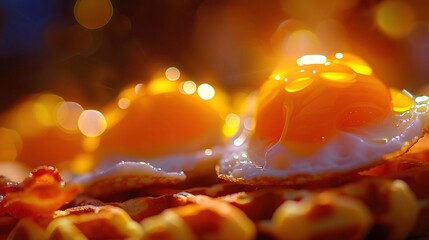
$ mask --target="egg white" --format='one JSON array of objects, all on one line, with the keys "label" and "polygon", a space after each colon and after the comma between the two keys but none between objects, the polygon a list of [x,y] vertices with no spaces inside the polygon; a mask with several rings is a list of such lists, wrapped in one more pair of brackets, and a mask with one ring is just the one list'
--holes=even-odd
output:
[{"label": "egg white", "polygon": [[429,122],[429,97],[424,96],[415,98],[415,105],[409,110],[400,114],[392,113],[382,121],[353,133],[342,132],[326,142],[323,147],[312,154],[303,156],[295,154],[287,149],[279,142],[270,147],[264,156],[259,155],[256,150],[258,143],[264,145],[261,140],[252,141],[250,145],[252,130],[242,126],[240,131],[227,147],[225,152],[219,164],[219,175],[231,179],[240,179],[245,181],[267,176],[282,179],[286,179],[292,176],[301,175],[313,175],[342,173],[365,168],[373,165],[402,151],[418,139],[422,137]]}]

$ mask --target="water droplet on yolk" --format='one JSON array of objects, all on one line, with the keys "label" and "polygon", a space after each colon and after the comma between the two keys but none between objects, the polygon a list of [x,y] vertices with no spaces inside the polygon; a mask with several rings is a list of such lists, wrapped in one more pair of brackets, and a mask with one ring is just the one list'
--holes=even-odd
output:
[{"label": "water droplet on yolk", "polygon": [[[256,113],[256,125],[253,139],[259,139],[268,147],[280,141],[283,145],[296,146],[303,144],[307,146],[320,146],[340,131],[351,132],[374,123],[386,117],[392,110],[391,96],[387,87],[375,77],[357,73],[351,68],[345,65],[335,64],[319,66],[315,72],[310,71],[300,72],[300,77],[294,80],[295,84],[289,82],[269,80],[263,86],[259,95]],[[305,94],[300,94],[300,91],[305,88]],[[286,76],[289,80],[291,76]]]}]

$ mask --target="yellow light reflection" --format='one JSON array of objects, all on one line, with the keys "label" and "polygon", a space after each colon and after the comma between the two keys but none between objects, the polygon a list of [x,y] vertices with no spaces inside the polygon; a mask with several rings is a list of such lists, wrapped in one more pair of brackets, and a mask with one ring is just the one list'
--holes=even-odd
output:
[{"label": "yellow light reflection", "polygon": [[338,64],[340,65],[331,65],[325,66],[324,65],[323,70],[319,75],[319,76],[328,81],[335,84],[339,87],[343,86],[347,86],[347,84],[351,83],[356,82],[356,76],[357,74],[350,68],[344,65]]},{"label": "yellow light reflection", "polygon": [[102,27],[106,25],[110,20],[113,14],[113,7],[110,0],[77,0],[74,9],[74,15],[78,23],[84,27],[90,29],[97,29]]},{"label": "yellow light reflection", "polygon": [[188,94],[188,95],[196,93],[197,87],[195,83],[195,82],[189,80],[180,84],[180,85],[179,89],[182,94]]},{"label": "yellow light reflection", "polygon": [[288,81],[286,87],[285,85],[285,89],[287,92],[291,92],[291,93],[300,91],[306,88],[312,84],[314,80],[313,78],[309,77],[303,77],[299,78],[289,82]]},{"label": "yellow light reflection", "polygon": [[169,67],[165,72],[165,76],[168,80],[173,81],[175,81],[179,79],[180,77],[180,72],[178,68],[174,67]]},{"label": "yellow light reflection", "polygon": [[320,74],[321,77],[327,80],[340,83],[352,83],[356,81],[355,76],[357,75],[352,73],[334,72],[325,72]]},{"label": "yellow light reflection", "polygon": [[146,89],[148,93],[152,94],[156,94],[168,92],[174,92],[178,91],[178,83],[176,82],[170,81],[163,78],[158,78],[153,80],[149,83],[148,84]]},{"label": "yellow light reflection", "polygon": [[91,171],[94,167],[94,160],[92,155],[90,154],[79,154],[75,159],[70,162],[70,170],[75,174],[82,174]]},{"label": "yellow light reflection", "polygon": [[120,98],[118,101],[118,107],[122,109],[127,109],[130,105],[131,102],[130,99],[126,98]]},{"label": "yellow light reflection", "polygon": [[0,162],[4,162],[13,161],[16,159],[19,153],[22,149],[22,140],[20,135],[15,131],[11,129],[4,128],[0,128]]},{"label": "yellow light reflection", "polygon": [[227,138],[229,138],[233,136],[237,133],[238,129],[227,125],[224,125],[222,129],[222,131],[223,135]]},{"label": "yellow light reflection", "polygon": [[100,112],[96,110],[84,110],[78,119],[78,123],[79,129],[82,133],[83,134],[88,137],[96,137],[100,135],[105,131],[107,126],[107,122],[103,114]]},{"label": "yellow light reflection", "polygon": [[414,100],[411,94],[404,90],[401,91],[397,89],[390,88],[390,92],[392,97],[392,100],[393,110],[398,113],[402,113],[412,108],[415,104]]},{"label": "yellow light reflection", "polygon": [[225,119],[225,124],[223,128],[223,132],[224,136],[229,137],[230,137],[234,136],[237,132],[239,128],[240,124],[240,118],[237,114],[233,113],[231,113],[227,115]]},{"label": "yellow light reflection", "polygon": [[339,60],[334,60],[349,67],[355,71],[357,73],[365,75],[371,75],[373,72],[372,68],[370,67],[368,63],[361,58],[353,54],[348,53],[344,53],[342,58]]},{"label": "yellow light reflection", "polygon": [[[324,64],[326,62],[327,58],[326,56],[322,55],[305,55],[299,58],[300,61],[299,62],[303,65],[320,64]],[[298,64],[298,59],[297,62]]]},{"label": "yellow light reflection", "polygon": [[416,24],[416,17],[412,9],[406,1],[383,1],[379,6],[376,13],[376,21],[378,26],[384,33],[393,38],[400,38],[408,36],[413,30]]},{"label": "yellow light reflection", "polygon": [[63,102],[59,104],[59,105],[56,112],[56,119],[59,126],[64,129],[64,130],[73,132],[78,130],[78,121],[80,114],[84,111],[83,107],[79,104],[75,102]]},{"label": "yellow light reflection", "polygon": [[281,78],[281,76],[279,75],[277,75],[273,78],[276,80],[280,80]]},{"label": "yellow light reflection", "polygon": [[202,84],[198,87],[197,92],[200,98],[205,99],[203,100],[208,100],[212,99],[215,95],[215,89],[209,84],[206,83]]}]

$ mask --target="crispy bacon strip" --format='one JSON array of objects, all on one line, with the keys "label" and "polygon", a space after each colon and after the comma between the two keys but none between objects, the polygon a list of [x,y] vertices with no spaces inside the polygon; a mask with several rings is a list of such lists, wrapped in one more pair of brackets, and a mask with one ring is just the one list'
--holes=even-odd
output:
[{"label": "crispy bacon strip", "polygon": [[57,169],[47,166],[43,166],[37,168],[31,172],[27,178],[20,184],[9,181],[3,178],[0,182],[0,191],[2,198],[0,204],[0,212],[4,212],[16,218],[33,217],[44,215],[49,215],[56,210],[73,199],[80,191],[80,187],[76,185],[65,185]]}]

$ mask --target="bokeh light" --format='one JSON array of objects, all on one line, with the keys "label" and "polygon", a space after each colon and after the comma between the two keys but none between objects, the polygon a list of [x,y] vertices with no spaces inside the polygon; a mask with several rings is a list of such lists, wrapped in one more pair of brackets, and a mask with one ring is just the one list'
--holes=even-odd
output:
[{"label": "bokeh light", "polygon": [[171,67],[167,68],[165,72],[165,76],[167,79],[171,81],[175,81],[179,79],[180,77],[180,72],[178,68],[174,67]]},{"label": "bokeh light", "polygon": [[78,121],[80,114],[84,111],[83,107],[79,104],[75,102],[71,102],[67,101],[68,102],[64,102],[60,103],[56,112],[56,118],[59,126],[64,129],[64,130],[73,132],[78,130]]},{"label": "bokeh light", "polygon": [[402,38],[409,35],[413,30],[416,23],[416,19],[415,14],[412,9],[406,1],[391,0],[382,2],[378,7],[376,14],[376,21],[377,25],[384,33],[390,37],[395,38]]},{"label": "bokeh light", "polygon": [[143,88],[143,84],[141,83],[137,84],[136,84],[134,88],[135,93],[137,94],[141,92]]},{"label": "bokeh light", "polygon": [[106,25],[110,20],[113,14],[113,8],[112,3],[108,0],[77,0],[74,9],[74,15],[78,23],[83,26],[89,29],[97,29],[102,27]]},{"label": "bokeh light", "polygon": [[190,95],[191,94],[195,93],[197,89],[197,84],[196,86],[195,82],[189,80],[181,83],[180,84],[179,89],[181,93]]},{"label": "bokeh light", "polygon": [[81,113],[81,114],[78,120],[78,123],[79,129],[82,133],[83,134],[88,137],[95,137],[99,136],[106,130],[107,126],[107,122],[103,114],[100,112],[96,110],[86,110]]},{"label": "bokeh light", "polygon": [[215,89],[209,84],[205,83],[198,86],[197,92],[200,97],[201,98],[205,100],[209,100],[213,98],[215,95]]},{"label": "bokeh light", "polygon": [[118,101],[118,107],[122,109],[127,109],[130,105],[131,102],[130,99],[126,98],[120,98]]}]

